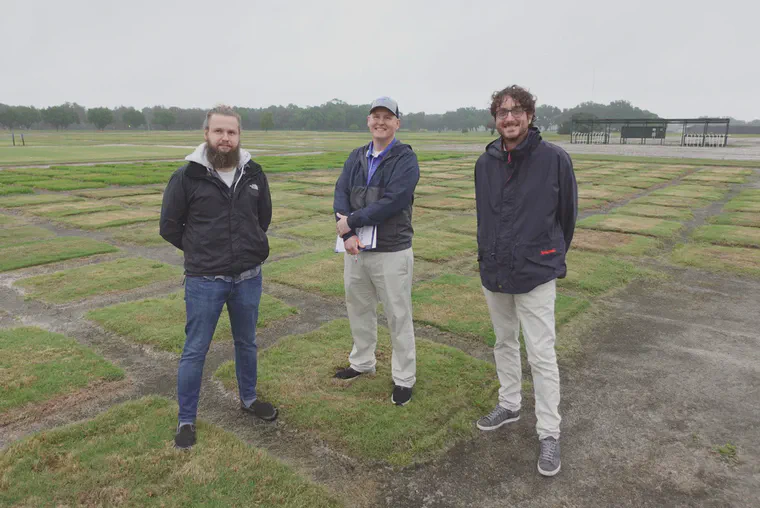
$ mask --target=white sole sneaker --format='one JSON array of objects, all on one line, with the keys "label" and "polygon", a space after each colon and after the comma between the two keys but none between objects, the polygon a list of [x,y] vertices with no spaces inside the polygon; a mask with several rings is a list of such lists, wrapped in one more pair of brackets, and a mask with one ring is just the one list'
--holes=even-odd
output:
[{"label": "white sole sneaker", "polygon": [[477,428],[483,431],[489,431],[497,429],[506,424],[518,421],[520,418],[519,414],[518,416],[513,418],[507,419],[496,425],[492,426],[484,426],[477,422],[476,423]]},{"label": "white sole sneaker", "polygon": [[555,475],[560,472],[561,466],[561,462],[560,464],[555,470],[551,471],[547,471],[543,470],[539,465],[537,468],[539,473],[544,476],[549,477],[551,477]]}]

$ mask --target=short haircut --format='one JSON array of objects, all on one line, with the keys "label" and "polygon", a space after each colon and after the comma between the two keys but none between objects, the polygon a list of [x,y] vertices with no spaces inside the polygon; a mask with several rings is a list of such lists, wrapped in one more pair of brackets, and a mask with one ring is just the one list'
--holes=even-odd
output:
[{"label": "short haircut", "polygon": [[235,117],[237,119],[239,132],[242,131],[241,118],[239,114],[230,106],[222,104],[218,104],[212,109],[207,112],[206,117],[203,124],[203,129],[206,130],[208,129],[209,123],[211,116],[215,114],[219,115]]},{"label": "short haircut", "polygon": [[511,97],[513,101],[519,104],[525,111],[531,115],[531,126],[535,117],[535,110],[536,98],[526,89],[517,85],[512,85],[493,93],[491,99],[490,114],[495,118],[498,110],[506,97]]}]

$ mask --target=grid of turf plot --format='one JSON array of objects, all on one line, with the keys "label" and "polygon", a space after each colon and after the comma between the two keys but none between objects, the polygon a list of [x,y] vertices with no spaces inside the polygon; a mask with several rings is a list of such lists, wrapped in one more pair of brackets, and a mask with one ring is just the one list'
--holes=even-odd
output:
[{"label": "grid of turf plot", "polygon": [[51,239],[0,248],[0,272],[72,259],[100,254],[117,252],[119,249],[105,242],[83,237],[57,237]]}]

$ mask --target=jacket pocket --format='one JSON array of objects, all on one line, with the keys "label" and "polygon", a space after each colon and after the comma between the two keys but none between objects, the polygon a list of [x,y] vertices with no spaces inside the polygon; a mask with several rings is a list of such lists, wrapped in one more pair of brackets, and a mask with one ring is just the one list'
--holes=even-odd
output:
[{"label": "jacket pocket", "polygon": [[561,275],[565,269],[565,247],[563,238],[559,237],[542,242],[516,246],[514,250],[512,280],[515,286],[519,288],[538,285]]}]

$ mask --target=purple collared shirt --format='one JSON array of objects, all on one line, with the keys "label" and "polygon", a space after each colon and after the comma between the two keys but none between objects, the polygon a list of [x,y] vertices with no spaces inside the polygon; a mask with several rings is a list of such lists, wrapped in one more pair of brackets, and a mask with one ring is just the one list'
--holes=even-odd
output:
[{"label": "purple collared shirt", "polygon": [[379,154],[376,157],[372,155],[374,143],[371,141],[367,152],[368,173],[367,184],[368,185],[374,173],[381,162],[391,148],[392,148],[396,141],[395,137],[383,151]]}]

